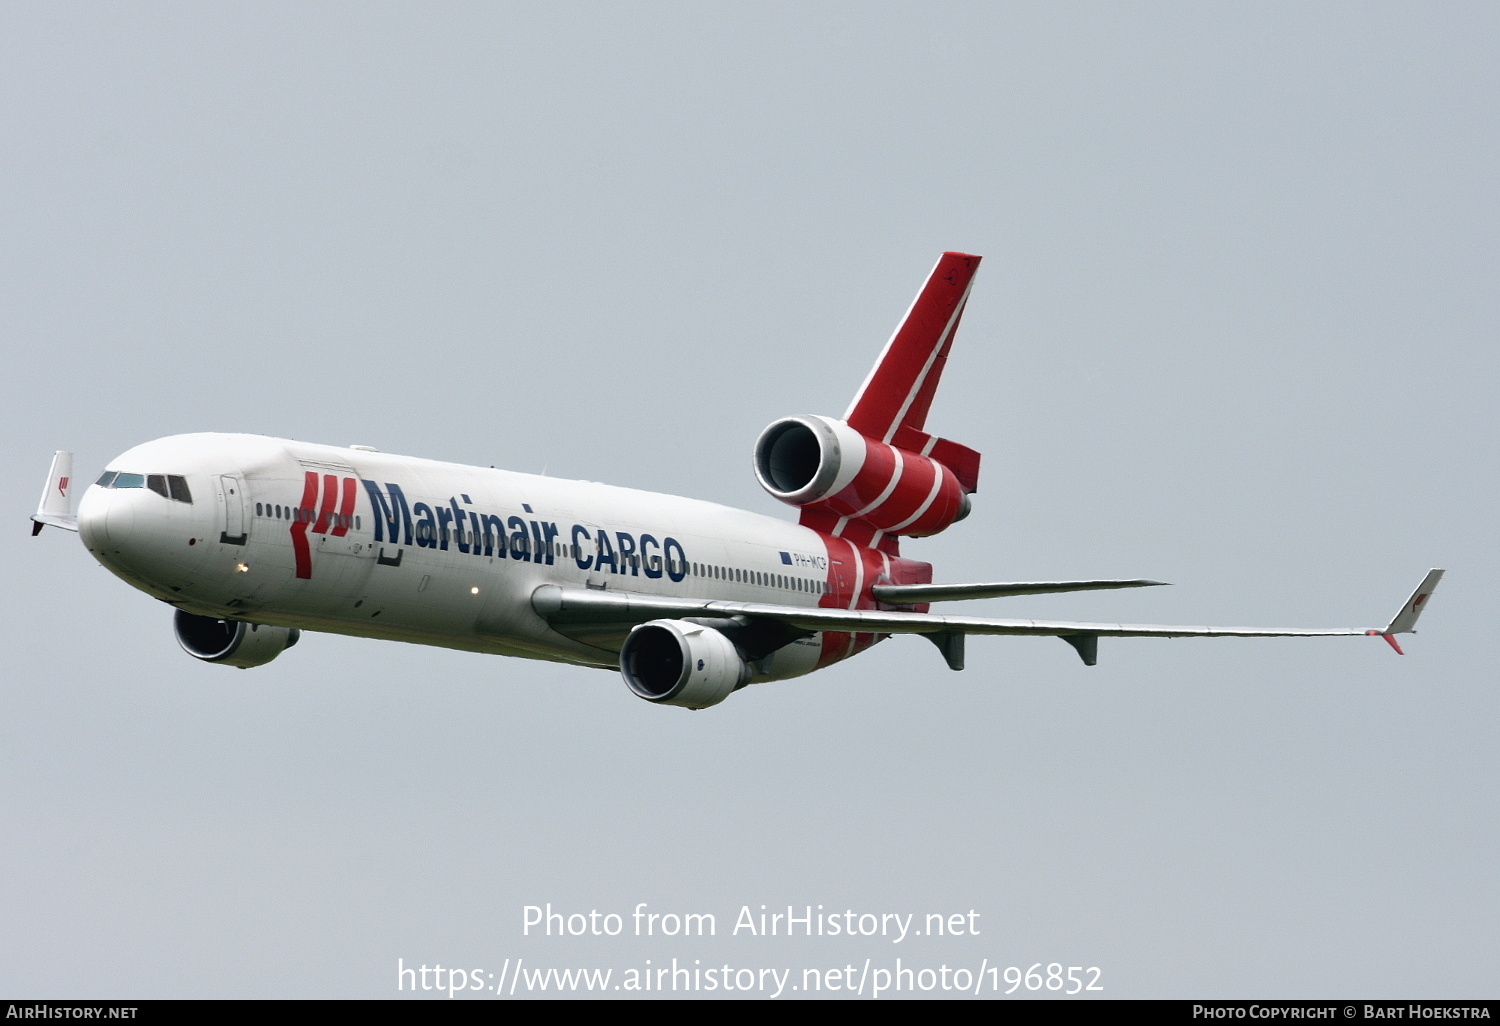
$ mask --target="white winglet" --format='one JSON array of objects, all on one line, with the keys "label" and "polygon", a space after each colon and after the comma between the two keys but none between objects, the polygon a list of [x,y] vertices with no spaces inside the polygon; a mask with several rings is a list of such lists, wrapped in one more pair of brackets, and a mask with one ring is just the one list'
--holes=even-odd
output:
[{"label": "white winglet", "polygon": [[1444,574],[1444,569],[1432,569],[1394,617],[1382,633],[1387,636],[1399,633],[1412,633],[1417,620],[1431,594]]},{"label": "white winglet", "polygon": [[46,484],[40,498],[37,511],[31,518],[34,523],[32,531],[34,537],[45,525],[50,525],[77,532],[78,528],[72,502],[72,452],[59,450],[54,455]]}]

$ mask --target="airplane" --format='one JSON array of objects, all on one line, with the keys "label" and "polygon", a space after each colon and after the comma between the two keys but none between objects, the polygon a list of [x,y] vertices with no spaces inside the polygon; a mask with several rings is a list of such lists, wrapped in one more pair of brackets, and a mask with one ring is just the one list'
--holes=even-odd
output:
[{"label": "airplane", "polygon": [[936,584],[930,564],[901,555],[901,541],[935,535],[969,516],[978,484],[980,453],[926,432],[928,414],[981,258],[950,251],[941,256],[841,419],[804,414],[774,420],[752,450],[755,475],[769,495],[800,510],[798,524],[685,497],[388,454],[364,445],[341,447],[247,434],[183,434],[146,442],[113,459],[73,509],[72,453],[57,451],[33,523],[34,536],[48,525],[76,532],[95,559],[132,586],[174,607],[175,636],[186,653],[204,662],[242,668],[264,665],[297,643],[303,629],[614,669],[636,696],[659,705],[707,709],[750,684],[794,678],[854,656],[896,633],[926,637],[953,671],[963,669],[968,635],[1058,636],[1093,667],[1100,637],[1380,636],[1401,654],[1395,634],[1410,633],[1444,571],[1434,568],[1384,628],[1276,629],[1077,622],[935,614],[932,602],[1156,586],[1157,580],[1127,579]]}]

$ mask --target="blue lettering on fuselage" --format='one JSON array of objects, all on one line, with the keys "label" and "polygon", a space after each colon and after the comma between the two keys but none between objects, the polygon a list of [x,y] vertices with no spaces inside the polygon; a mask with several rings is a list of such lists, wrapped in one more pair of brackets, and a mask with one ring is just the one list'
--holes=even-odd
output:
[{"label": "blue lettering on fuselage", "polygon": [[373,481],[365,480],[364,484],[370,498],[375,542],[388,541],[392,544],[412,545],[413,531],[411,514],[402,490],[398,484],[387,483],[386,489],[390,497],[389,503]]},{"label": "blue lettering on fuselage", "polygon": [[602,572],[605,565],[609,565],[611,573],[619,573],[617,565],[615,552],[607,531],[601,529],[596,536],[595,569]]},{"label": "blue lettering on fuselage", "polygon": [[584,543],[590,539],[590,531],[581,525],[574,524],[571,534],[572,539],[571,546],[575,562],[579,569],[587,570],[591,568],[593,561],[592,555],[585,555]]},{"label": "blue lettering on fuselage", "polygon": [[[553,565],[557,554],[556,540],[564,533],[557,523],[538,519],[529,521],[521,516],[466,510],[459,504],[473,505],[467,494],[451,498],[435,507],[420,501],[408,504],[403,488],[388,481],[383,490],[373,481],[363,480],[372,507],[373,542],[454,551],[464,555],[502,558]],[[676,538],[601,529],[594,531],[581,524],[573,524],[568,533],[572,545],[563,548],[579,569],[659,579],[664,575],[675,583],[687,578],[689,564],[683,546]],[[535,516],[529,505],[522,508]]]},{"label": "blue lettering on fuselage", "polygon": [[416,502],[413,507],[413,511],[416,515],[416,543],[418,547],[433,548],[438,546],[437,535],[437,524],[432,508],[424,502]]},{"label": "blue lettering on fuselage", "polygon": [[659,557],[652,557],[648,551],[648,546],[654,547],[658,544],[653,535],[643,533],[640,537],[639,548],[643,572],[649,578],[658,579],[662,576],[663,570],[659,563]]},{"label": "blue lettering on fuselage", "polygon": [[524,519],[517,515],[512,515],[506,522],[513,532],[510,537],[510,558],[517,560],[530,561],[531,557],[529,551],[529,536]]}]

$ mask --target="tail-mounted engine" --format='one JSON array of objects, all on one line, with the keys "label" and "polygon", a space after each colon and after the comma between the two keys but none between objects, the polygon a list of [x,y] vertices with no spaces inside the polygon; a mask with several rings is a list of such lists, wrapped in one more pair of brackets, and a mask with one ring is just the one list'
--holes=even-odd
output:
[{"label": "tail-mounted engine", "polygon": [[918,537],[936,534],[969,515],[969,494],[976,489],[979,455],[964,447],[908,427],[896,433],[892,444],[867,437],[843,421],[819,416],[794,416],[775,421],[761,433],[754,450],[754,470],[762,486],[777,499],[810,512],[861,521],[888,535]]},{"label": "tail-mounted engine", "polygon": [[862,544],[878,545],[894,555],[894,537],[937,534],[969,513],[969,495],[977,489],[980,454],[961,445],[927,434],[923,429],[981,258],[966,253],[944,252],[841,420],[815,416],[788,417],[774,422],[760,434],[754,453],[754,468],[761,485],[777,499],[802,509],[802,525],[848,537],[845,527],[855,523],[864,525]]},{"label": "tail-mounted engine", "polygon": [[733,643],[719,630],[681,620],[662,619],[648,622],[634,628],[620,650],[620,671],[626,683],[637,696],[655,703],[699,709],[715,705],[749,681],[751,671]]},{"label": "tail-mounted engine", "polygon": [[266,664],[299,640],[300,632],[296,629],[197,615],[178,609],[174,619],[174,632],[181,647],[189,654],[200,660],[224,665],[246,668]]}]

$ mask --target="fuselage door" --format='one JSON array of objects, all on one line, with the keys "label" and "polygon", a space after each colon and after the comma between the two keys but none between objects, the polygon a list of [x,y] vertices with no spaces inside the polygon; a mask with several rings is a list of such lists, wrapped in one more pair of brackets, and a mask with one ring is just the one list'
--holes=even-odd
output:
[{"label": "fuselage door", "polygon": [[221,531],[220,542],[224,544],[245,545],[247,541],[241,481],[236,476],[222,475],[216,478],[216,496],[221,513]]}]

